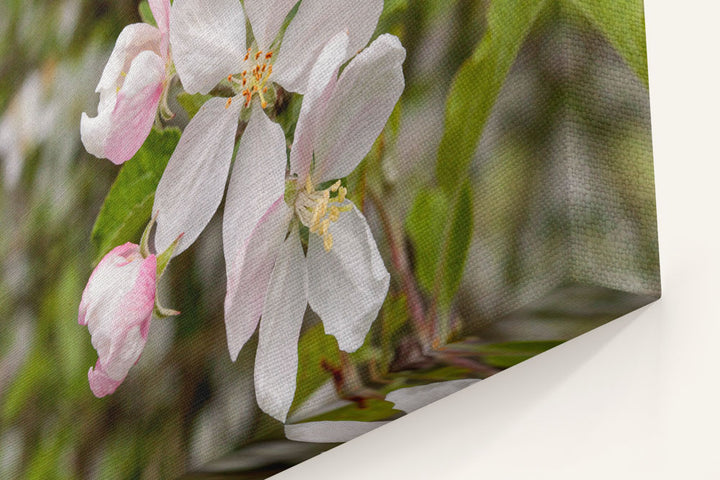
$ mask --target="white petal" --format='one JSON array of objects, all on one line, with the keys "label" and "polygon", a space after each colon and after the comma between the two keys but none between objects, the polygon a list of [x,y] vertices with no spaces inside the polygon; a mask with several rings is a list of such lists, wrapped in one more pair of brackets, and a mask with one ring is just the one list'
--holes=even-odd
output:
[{"label": "white petal", "polygon": [[287,157],[285,137],[281,127],[270,120],[260,108],[254,108],[248,125],[241,139],[228,189],[223,222],[223,246],[226,259],[244,258],[244,249],[248,239],[259,220],[276,200],[284,194]]},{"label": "white petal", "polygon": [[320,421],[289,425],[285,425],[285,435],[290,440],[301,442],[324,443],[341,443],[346,442],[371,431],[390,422],[370,422],[348,421]]},{"label": "white petal", "polygon": [[464,379],[441,382],[414,387],[397,389],[391,392],[386,396],[386,400],[394,403],[396,409],[402,410],[408,413],[412,412],[427,405],[459,391],[481,380],[476,379]]},{"label": "white petal", "polygon": [[103,90],[114,90],[119,87],[123,80],[122,75],[123,72],[127,73],[134,58],[141,52],[145,50],[151,50],[159,56],[163,56],[160,50],[161,34],[160,30],[150,25],[143,23],[139,23],[126,26],[119,35],[113,50],[109,58],[95,92],[100,92]]},{"label": "white petal", "polygon": [[304,96],[301,110],[295,132],[295,138],[290,158],[291,166],[291,172],[298,175],[300,185],[304,183],[305,176],[309,171],[312,159],[315,128],[324,115],[325,107],[335,88],[338,71],[346,56],[349,38],[345,32],[340,32],[327,44],[321,53],[310,74],[307,92]]},{"label": "white petal", "polygon": [[258,349],[256,355],[254,376],[257,401],[261,409],[278,420],[284,422],[295,395],[298,360],[298,341],[303,318],[307,305],[307,273],[304,254],[297,230],[295,230],[283,244],[271,276],[260,325]]},{"label": "white petal", "polygon": [[242,251],[243,255],[233,258],[226,258],[227,278],[227,290],[225,302],[225,320],[230,358],[235,361],[241,349],[254,332],[263,309],[265,298],[274,264],[285,237],[293,211],[284,203],[284,198],[280,196],[258,223]]},{"label": "white petal", "polygon": [[225,98],[213,98],[205,103],[187,126],[169,162],[157,188],[153,211],[158,214],[155,245],[158,252],[164,251],[180,234],[184,234],[175,252],[176,257],[194,242],[208,223],[217,209],[222,199],[234,147],[235,137],[242,101],[237,99],[227,108]]},{"label": "white petal", "polygon": [[371,232],[363,215],[353,206],[352,211],[341,213],[339,221],[331,225],[329,230],[334,239],[334,245],[329,253],[324,250],[322,239],[315,234],[310,235],[307,258],[309,283],[308,290],[309,305],[321,317],[327,333],[335,336],[341,349],[348,352],[353,352],[361,346],[386,297],[390,276],[385,267]]},{"label": "white petal", "polygon": [[260,50],[265,50],[270,46],[277,35],[288,14],[298,0],[245,0],[245,9],[250,22],[255,39]]},{"label": "white petal", "polygon": [[176,68],[185,90],[189,93],[201,93],[206,94],[219,82],[230,74],[240,71],[246,53],[245,46],[245,18],[239,0],[176,0],[172,5],[170,19],[170,41]]},{"label": "white petal", "polygon": [[326,108],[322,123],[318,128],[314,150],[316,163],[319,169],[316,180],[321,181],[342,178],[350,174],[367,154],[384,127],[398,100],[404,89],[404,80],[402,67],[406,54],[404,49],[397,38],[391,35],[382,35],[366,49],[353,59],[343,72],[338,82],[333,96]]},{"label": "white petal", "polygon": [[273,80],[291,92],[305,93],[307,82],[307,76],[317,57],[329,40],[342,31],[346,31],[350,39],[346,60],[367,44],[374,31],[383,8],[383,0],[332,0],[303,0],[296,14],[284,35],[282,45],[274,69]]}]

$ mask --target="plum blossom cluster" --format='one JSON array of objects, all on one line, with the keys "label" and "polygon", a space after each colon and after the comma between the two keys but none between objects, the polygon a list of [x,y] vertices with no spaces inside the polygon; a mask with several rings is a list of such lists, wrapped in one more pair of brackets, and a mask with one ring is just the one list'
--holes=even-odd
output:
[{"label": "plum blossom cluster", "polygon": [[[156,258],[145,244],[116,247],[97,267],[87,286],[79,321],[89,327],[99,358],[89,380],[97,396],[113,393],[144,348],[150,316],[160,310],[155,299],[156,283],[166,263],[193,244],[214,216],[226,192],[223,219],[223,243],[227,280],[224,314],[229,352],[233,362],[258,327],[259,335],[254,375],[258,405],[267,413],[284,422],[295,394],[300,330],[308,306],[320,317],[328,334],[335,336],[342,351],[353,352],[362,344],[387,295],[390,277],[366,220],[342,180],[357,168],[383,129],[404,88],[403,65],[406,52],[396,37],[384,33],[369,44],[383,7],[383,1],[317,0],[179,0],[149,2],[159,26],[131,25],[121,33],[98,87],[100,99],[97,118],[82,117],[83,141],[89,152],[121,164],[139,149],[157,119],[167,117],[167,94],[171,78],[177,75],[185,92],[211,95],[187,125],[157,187],[153,209],[157,216],[153,244],[163,258],[163,267],[152,268]],[[273,115],[279,88],[303,96],[292,147]],[[241,119],[248,122],[238,142],[237,138]]]}]

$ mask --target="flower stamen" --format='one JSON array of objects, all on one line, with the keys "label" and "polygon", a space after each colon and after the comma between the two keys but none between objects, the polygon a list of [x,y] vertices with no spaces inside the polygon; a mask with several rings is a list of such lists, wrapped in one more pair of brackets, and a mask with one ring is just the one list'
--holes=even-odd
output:
[{"label": "flower stamen", "polygon": [[305,188],[298,192],[295,202],[295,212],[300,222],[308,228],[311,234],[315,234],[322,238],[325,250],[329,252],[334,244],[333,236],[329,231],[330,225],[338,221],[342,212],[347,212],[352,209],[352,205],[346,203],[347,190],[339,180],[329,188],[317,191],[309,175],[306,179]]},{"label": "flower stamen", "polygon": [[231,84],[239,86],[239,92],[245,99],[244,107],[249,108],[253,97],[256,94],[260,100],[262,109],[266,109],[269,103],[264,95],[268,93],[269,79],[273,70],[272,60],[273,56],[273,51],[265,52],[259,50],[253,55],[253,48],[249,48],[244,60],[246,63],[251,62],[252,66],[248,65],[239,75],[229,75],[227,79]]}]

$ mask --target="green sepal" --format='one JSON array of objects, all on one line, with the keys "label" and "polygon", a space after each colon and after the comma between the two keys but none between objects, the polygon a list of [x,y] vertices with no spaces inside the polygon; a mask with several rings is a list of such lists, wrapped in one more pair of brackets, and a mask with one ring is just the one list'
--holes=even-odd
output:
[{"label": "green sepal", "polygon": [[151,255],[149,247],[149,240],[152,229],[156,221],[158,213],[156,213],[151,219],[147,225],[145,229],[141,238],[140,247],[140,251],[143,258],[146,258]]},{"label": "green sepal", "polygon": [[161,306],[156,295],[153,311],[154,316],[160,319],[164,319],[179,315],[181,312]]},{"label": "green sepal", "polygon": [[174,242],[163,252],[157,256],[157,278],[159,279],[164,273],[169,263],[172,258],[173,254],[179,243],[184,234],[180,234]]}]

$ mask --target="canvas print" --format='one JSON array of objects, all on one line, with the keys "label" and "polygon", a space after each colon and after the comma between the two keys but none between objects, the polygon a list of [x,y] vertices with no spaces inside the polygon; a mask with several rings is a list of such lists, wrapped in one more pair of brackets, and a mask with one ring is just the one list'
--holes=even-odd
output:
[{"label": "canvas print", "polygon": [[0,449],[0,478],[46,479],[265,478],[554,347],[660,297],[643,0],[117,0],[7,1],[0,5]]}]

